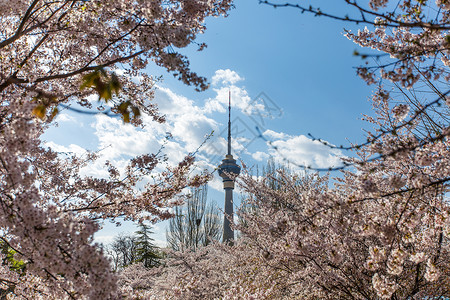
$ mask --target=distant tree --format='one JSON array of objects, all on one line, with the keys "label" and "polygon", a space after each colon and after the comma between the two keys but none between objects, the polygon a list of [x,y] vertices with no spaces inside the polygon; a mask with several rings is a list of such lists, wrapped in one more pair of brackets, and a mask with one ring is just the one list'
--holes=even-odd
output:
[{"label": "distant tree", "polygon": [[160,264],[161,255],[158,251],[158,247],[154,244],[154,240],[150,235],[154,233],[151,230],[151,226],[141,223],[139,226],[139,230],[135,232],[136,260],[135,258],[134,262],[142,262],[143,266],[147,268],[157,266]]},{"label": "distant tree", "polygon": [[121,234],[116,237],[109,247],[109,253],[112,258],[113,266],[113,270],[116,271],[119,269],[129,265],[135,261],[137,257],[136,237],[132,235]]},{"label": "distant tree", "polygon": [[198,188],[192,188],[190,195],[184,207],[175,207],[174,218],[170,219],[169,229],[166,234],[168,244],[173,250],[182,251],[189,249],[194,250],[201,246],[205,246],[209,244],[211,240],[216,240],[220,239],[221,233],[221,224],[218,209],[212,204],[207,204],[207,186],[205,185]]},{"label": "distant tree", "polygon": [[206,208],[205,213],[203,220],[203,233],[202,245],[205,246],[210,244],[214,240],[220,240],[222,233],[222,225],[221,220],[220,213],[215,203],[209,203]]},{"label": "distant tree", "polygon": [[160,265],[160,259],[164,256],[153,242],[155,240],[150,236],[154,233],[151,230],[151,226],[141,223],[138,230],[133,234],[119,234],[110,245],[109,244],[106,248],[107,253],[111,259],[113,271],[117,271],[135,263],[141,263],[146,268],[154,267]]}]

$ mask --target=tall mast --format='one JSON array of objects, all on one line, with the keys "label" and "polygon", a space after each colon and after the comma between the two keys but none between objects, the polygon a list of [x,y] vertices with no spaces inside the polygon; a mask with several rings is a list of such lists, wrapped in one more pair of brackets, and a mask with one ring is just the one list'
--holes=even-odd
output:
[{"label": "tall mast", "polygon": [[231,92],[229,89],[229,106],[228,108],[229,112],[228,129],[228,155],[231,155]]}]

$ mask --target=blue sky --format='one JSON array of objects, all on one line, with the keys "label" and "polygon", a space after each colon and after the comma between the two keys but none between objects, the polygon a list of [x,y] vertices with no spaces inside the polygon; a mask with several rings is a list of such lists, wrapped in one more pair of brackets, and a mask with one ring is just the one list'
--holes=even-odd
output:
[{"label": "blue sky", "polygon": [[[226,130],[228,93],[231,89],[234,126],[234,155],[249,165],[264,165],[270,155],[277,159],[286,158],[295,163],[308,164],[318,167],[336,165],[339,155],[352,155],[330,150],[313,142],[306,137],[308,133],[338,145],[364,141],[363,129],[369,126],[359,119],[363,113],[370,113],[371,108],[368,99],[373,89],[355,75],[354,67],[362,63],[360,58],[352,55],[357,46],[343,36],[344,27],[355,29],[353,25],[300,13],[294,9],[272,8],[266,5],[260,5],[257,0],[244,0],[236,3],[228,18],[208,18],[206,33],[198,38],[198,42],[204,42],[209,45],[203,52],[197,52],[194,46],[180,51],[190,58],[192,70],[208,78],[211,84],[210,90],[200,93],[176,80],[162,69],[152,65],[148,69],[149,74],[163,76],[164,80],[159,83],[154,100],[167,117],[168,123],[160,126],[144,118],[146,128],[141,130],[122,124],[120,120],[112,118],[61,113],[57,119],[59,126],[50,128],[44,137],[49,146],[63,152],[83,153],[84,149],[93,150],[104,149],[98,162],[85,170],[87,174],[104,175],[101,166],[106,159],[113,160],[121,167],[130,156],[157,151],[167,130],[175,136],[167,145],[165,150],[170,162],[176,163],[189,151],[193,151],[202,143],[204,136],[214,130],[215,134],[201,150],[198,156],[198,169],[205,168],[213,169],[225,153],[225,141],[222,137]],[[105,228],[97,236],[98,241],[107,242],[116,234],[134,230],[130,223],[118,228],[105,223]],[[222,208],[223,198],[220,180],[216,175],[210,186],[209,195]],[[280,149],[277,153],[262,139],[257,137],[256,127]],[[165,224],[156,224],[156,238],[161,244],[165,238]],[[347,8],[336,0],[327,6],[337,11]]]}]

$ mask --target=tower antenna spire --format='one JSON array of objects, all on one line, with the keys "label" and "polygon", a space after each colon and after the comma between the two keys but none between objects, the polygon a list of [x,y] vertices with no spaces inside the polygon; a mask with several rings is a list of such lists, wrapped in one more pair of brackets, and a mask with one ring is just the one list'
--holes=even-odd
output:
[{"label": "tower antenna spire", "polygon": [[228,150],[227,154],[230,155],[231,155],[231,90],[229,90],[229,106],[228,108],[229,112],[228,129]]}]

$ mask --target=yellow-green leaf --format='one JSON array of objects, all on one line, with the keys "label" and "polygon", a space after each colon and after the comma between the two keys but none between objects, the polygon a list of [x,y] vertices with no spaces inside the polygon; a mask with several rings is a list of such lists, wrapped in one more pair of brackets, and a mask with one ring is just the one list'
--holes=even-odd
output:
[{"label": "yellow-green leaf", "polygon": [[46,111],[47,107],[46,106],[41,104],[42,105],[38,105],[32,110],[32,114],[41,119],[44,119],[46,115]]}]

